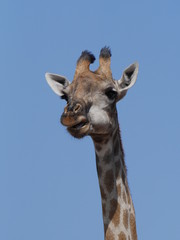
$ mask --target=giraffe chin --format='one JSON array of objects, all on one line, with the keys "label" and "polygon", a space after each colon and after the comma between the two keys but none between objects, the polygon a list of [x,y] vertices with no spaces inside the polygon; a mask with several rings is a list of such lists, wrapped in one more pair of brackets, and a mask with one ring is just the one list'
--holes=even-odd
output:
[{"label": "giraffe chin", "polygon": [[67,127],[68,132],[74,137],[77,138],[83,138],[83,137],[88,135],[90,127],[90,124],[87,122],[81,122],[76,125],[69,127]]}]

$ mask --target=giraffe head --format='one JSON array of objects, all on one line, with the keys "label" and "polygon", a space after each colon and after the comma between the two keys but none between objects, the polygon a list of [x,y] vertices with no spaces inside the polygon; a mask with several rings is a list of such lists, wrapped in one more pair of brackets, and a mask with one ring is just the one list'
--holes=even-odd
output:
[{"label": "giraffe head", "polygon": [[133,86],[136,81],[138,72],[138,63],[134,63],[124,70],[121,79],[117,81],[113,79],[110,67],[111,52],[109,48],[105,47],[101,49],[99,60],[99,68],[95,71],[91,71],[88,66],[95,61],[94,55],[87,51],[83,51],[77,62],[76,70],[72,84],[65,77],[56,74],[46,73],[46,80],[54,92],[62,98],[66,100],[67,104],[61,117],[61,122],[74,137],[79,138],[87,135],[94,136],[102,136],[111,134],[117,123],[116,103],[125,96],[129,88]]}]

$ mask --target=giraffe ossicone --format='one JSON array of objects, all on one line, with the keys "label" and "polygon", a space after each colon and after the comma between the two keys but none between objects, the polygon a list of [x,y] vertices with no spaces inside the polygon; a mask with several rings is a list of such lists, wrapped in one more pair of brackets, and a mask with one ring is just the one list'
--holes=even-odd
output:
[{"label": "giraffe ossicone", "polygon": [[83,51],[77,62],[77,64],[72,84],[66,77],[59,75],[50,73],[46,73],[45,77],[48,83],[54,92],[62,98],[66,100],[67,104],[61,117],[61,122],[67,129],[71,135],[77,138],[81,138],[88,135],[92,138],[95,148],[97,170],[101,195],[105,240],[137,240],[135,213],[133,204],[128,185],[127,176],[127,172],[124,157],[124,153],[120,133],[116,107],[116,103],[124,97],[129,89],[133,86],[136,81],[139,67],[137,62],[133,63],[129,67],[125,69],[120,80],[114,80],[112,74],[110,66],[111,60],[111,53],[110,48],[105,47],[101,49],[99,57],[99,66],[96,71],[92,71],[88,68],[95,60],[94,55],[88,51]]}]

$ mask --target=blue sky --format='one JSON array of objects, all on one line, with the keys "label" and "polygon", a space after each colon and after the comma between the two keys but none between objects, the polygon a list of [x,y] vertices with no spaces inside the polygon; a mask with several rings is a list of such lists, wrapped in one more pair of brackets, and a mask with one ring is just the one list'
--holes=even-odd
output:
[{"label": "blue sky", "polygon": [[[82,50],[88,49],[94,53],[97,59],[101,48],[106,45],[110,46],[112,51],[112,71],[115,79],[120,78],[123,70],[130,64],[137,60],[140,66],[139,76],[136,84],[128,93],[125,99],[117,105],[128,171],[129,183],[136,211],[137,228],[139,239],[179,239],[180,191],[179,185],[180,181],[180,113],[179,109],[180,97],[179,91],[180,87],[179,71],[180,39],[179,23],[180,19],[180,4],[178,0],[126,1],[84,1],[80,0],[72,1],[66,0],[38,1],[2,0],[0,4],[0,61],[1,77],[0,100],[0,194],[0,239],[7,240],[36,240],[103,239],[103,229],[100,196],[95,164],[95,156],[92,142],[89,137],[79,140],[72,138],[60,124],[59,119],[65,105],[50,89],[45,80],[44,76],[46,71],[62,74],[72,80],[77,59]],[[90,69],[94,69],[99,65],[97,60]]]}]

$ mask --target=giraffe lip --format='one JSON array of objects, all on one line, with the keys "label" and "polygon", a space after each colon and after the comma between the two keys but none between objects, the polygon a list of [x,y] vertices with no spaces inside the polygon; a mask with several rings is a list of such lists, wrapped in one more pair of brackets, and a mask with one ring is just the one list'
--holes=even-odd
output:
[{"label": "giraffe lip", "polygon": [[67,129],[70,134],[76,138],[81,138],[87,135],[88,135],[89,130],[90,126],[89,121],[88,123],[87,119],[83,118],[83,119],[80,120],[82,121],[76,122],[77,123],[67,127]]},{"label": "giraffe lip", "polygon": [[89,122],[85,119],[83,119],[83,120],[73,125],[68,127],[68,129],[79,130],[86,126],[88,123]]},{"label": "giraffe lip", "polygon": [[68,115],[63,114],[61,117],[61,120],[60,120],[62,124],[68,128],[75,128],[82,124],[82,123],[86,123],[87,121],[86,117],[82,116],[77,116],[79,117]]},{"label": "giraffe lip", "polygon": [[71,127],[74,129],[79,129],[83,127],[87,124],[87,121],[83,122],[85,121],[81,121],[81,122]]}]

